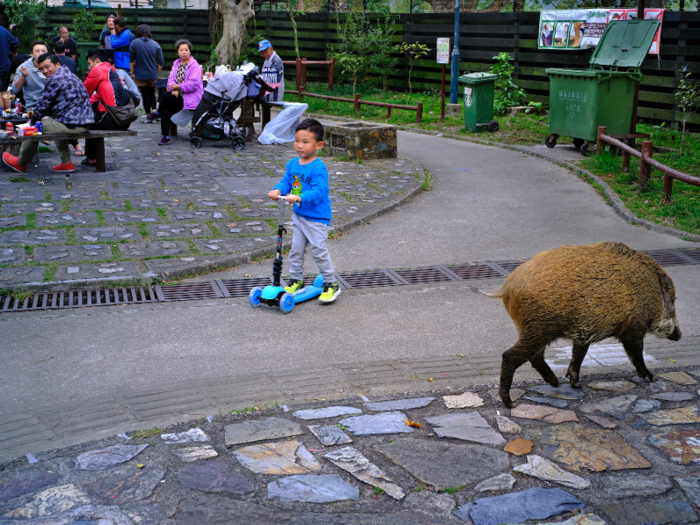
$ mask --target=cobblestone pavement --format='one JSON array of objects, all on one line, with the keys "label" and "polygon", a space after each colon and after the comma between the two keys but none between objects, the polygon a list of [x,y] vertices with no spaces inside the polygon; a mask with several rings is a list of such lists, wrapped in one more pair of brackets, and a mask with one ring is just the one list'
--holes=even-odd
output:
[{"label": "cobblestone pavement", "polygon": [[[564,384],[556,390],[536,380],[514,385],[515,408],[507,411],[498,399],[494,384],[450,389],[442,382],[440,389],[399,396],[360,396],[333,402],[321,399],[296,406],[261,406],[210,415],[176,426],[123,433],[96,441],[24,456],[0,465],[0,522],[51,525],[83,523],[104,524],[442,524],[471,523],[478,525],[557,522],[569,525],[665,523],[697,523],[700,501],[698,383],[700,368],[655,369],[656,382],[645,383],[630,372],[585,374],[582,391]],[[611,360],[619,349],[591,348],[600,361],[605,353]]]},{"label": "cobblestone pavement", "polygon": [[[0,175],[0,287],[16,287],[63,289],[91,284],[162,277],[165,281],[176,276],[240,264],[274,249],[279,212],[277,205],[266,198],[266,194],[283,175],[287,161],[296,155],[289,146],[250,144],[242,151],[234,151],[225,143],[206,142],[200,150],[191,149],[184,129],[170,147],[157,147],[158,126],[134,123],[138,136],[106,140],[107,173],[96,173],[93,168],[79,166],[74,174],[60,175],[51,172],[50,166],[59,163],[57,152],[40,154],[40,165],[31,167],[26,174],[10,173],[7,167]],[[333,206],[333,227],[339,232],[391,207],[420,191],[424,170],[407,160],[395,159],[358,164],[327,159]],[[290,209],[285,218],[291,226]]]}]

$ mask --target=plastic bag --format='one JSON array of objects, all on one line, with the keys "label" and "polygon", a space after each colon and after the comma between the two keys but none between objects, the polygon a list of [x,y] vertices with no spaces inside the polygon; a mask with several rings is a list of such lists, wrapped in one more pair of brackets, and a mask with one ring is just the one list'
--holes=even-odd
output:
[{"label": "plastic bag", "polygon": [[295,129],[304,113],[308,108],[308,104],[304,103],[290,102],[283,102],[284,109],[273,119],[266,125],[258,140],[262,144],[280,144],[294,141],[295,135]]}]

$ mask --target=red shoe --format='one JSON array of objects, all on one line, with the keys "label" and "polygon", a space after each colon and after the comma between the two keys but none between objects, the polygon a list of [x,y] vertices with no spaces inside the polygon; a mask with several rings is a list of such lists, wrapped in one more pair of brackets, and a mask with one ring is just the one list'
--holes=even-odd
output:
[{"label": "red shoe", "polygon": [[27,171],[27,167],[19,164],[18,158],[12,155],[8,152],[3,152],[2,159],[5,165],[16,172],[22,173]]},{"label": "red shoe", "polygon": [[74,163],[70,162],[68,163],[62,163],[51,168],[53,172],[64,173],[68,173],[75,172],[75,168]]}]

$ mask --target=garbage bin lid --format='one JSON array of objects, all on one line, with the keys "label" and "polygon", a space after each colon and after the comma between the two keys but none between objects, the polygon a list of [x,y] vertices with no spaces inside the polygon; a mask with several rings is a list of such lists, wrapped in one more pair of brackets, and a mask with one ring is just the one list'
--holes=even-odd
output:
[{"label": "garbage bin lid", "polygon": [[639,68],[646,56],[653,42],[654,37],[660,25],[660,20],[654,19],[626,20],[610,21],[590,60],[591,65]]},{"label": "garbage bin lid", "polygon": [[469,73],[471,74],[466,74],[459,77],[460,84],[467,84],[472,85],[484,82],[497,81],[498,75],[490,73]]}]

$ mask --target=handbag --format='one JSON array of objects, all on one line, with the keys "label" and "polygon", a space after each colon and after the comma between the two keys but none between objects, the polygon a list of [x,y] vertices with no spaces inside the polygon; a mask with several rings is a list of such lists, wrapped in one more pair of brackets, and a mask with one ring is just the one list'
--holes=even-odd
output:
[{"label": "handbag", "polygon": [[138,119],[138,115],[134,103],[130,100],[126,105],[120,106],[112,106],[105,104],[103,104],[107,111],[118,126],[123,127],[128,127],[130,124]]}]

